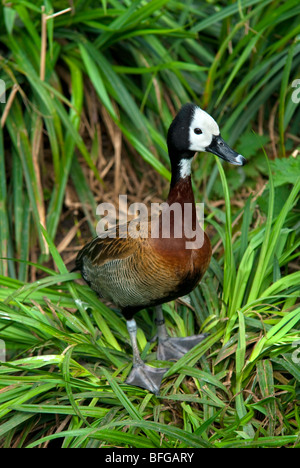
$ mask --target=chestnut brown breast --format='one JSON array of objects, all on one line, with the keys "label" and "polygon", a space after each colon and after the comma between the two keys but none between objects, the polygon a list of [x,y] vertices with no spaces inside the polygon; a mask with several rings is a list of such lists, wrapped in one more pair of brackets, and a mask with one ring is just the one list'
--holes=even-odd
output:
[{"label": "chestnut brown breast", "polygon": [[[162,236],[162,217],[157,217],[159,236],[153,239],[150,222],[143,227],[147,230],[147,236],[135,238],[129,236],[119,238],[117,229],[117,238],[96,238],[86,245],[78,255],[75,266],[81,271],[83,277],[93,290],[103,297],[111,301],[122,310],[126,318],[130,318],[134,313],[144,308],[168,302],[191,292],[201,279],[209,264],[211,256],[211,246],[207,235],[200,230],[194,211],[188,226],[202,234],[203,243],[196,248],[187,248],[187,242],[191,242],[191,237],[182,224],[183,235],[179,238],[174,236],[172,229],[176,220],[174,216],[170,218],[171,224],[169,239]],[[188,193],[184,190],[183,197],[189,201]],[[181,198],[175,197],[177,201]]]}]

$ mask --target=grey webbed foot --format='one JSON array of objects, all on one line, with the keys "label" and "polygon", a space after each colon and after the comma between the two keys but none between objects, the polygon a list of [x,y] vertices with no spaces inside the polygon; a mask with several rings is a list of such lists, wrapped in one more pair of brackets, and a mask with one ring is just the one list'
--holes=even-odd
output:
[{"label": "grey webbed foot", "polygon": [[170,361],[171,360],[178,360],[182,357],[191,349],[203,340],[209,334],[203,333],[205,334],[193,335],[188,337],[176,338],[167,337],[159,340],[157,354],[157,359],[162,360]]},{"label": "grey webbed foot", "polygon": [[157,368],[151,367],[143,363],[138,364],[134,364],[133,368],[126,381],[127,384],[134,385],[148,390],[156,395],[159,394],[161,382],[164,374],[167,372],[168,368]]},{"label": "grey webbed foot", "polygon": [[131,320],[127,320],[127,326],[130,337],[133,353],[133,367],[126,381],[127,384],[134,385],[148,390],[153,393],[157,395],[159,392],[161,383],[163,376],[167,371],[169,369],[156,368],[146,365],[141,358],[138,348],[137,341],[137,328],[135,320],[132,318]]}]

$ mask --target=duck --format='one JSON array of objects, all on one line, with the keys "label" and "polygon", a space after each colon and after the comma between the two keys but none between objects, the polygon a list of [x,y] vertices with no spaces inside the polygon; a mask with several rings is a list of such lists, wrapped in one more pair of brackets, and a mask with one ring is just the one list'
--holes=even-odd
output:
[{"label": "duck", "polygon": [[[186,354],[192,348],[206,338],[206,333],[185,337],[172,337],[168,334],[161,305],[188,295],[200,282],[210,263],[212,252],[210,239],[199,224],[191,179],[192,162],[197,152],[211,153],[233,165],[242,166],[246,163],[246,159],[230,147],[222,138],[218,124],[209,114],[194,103],[186,103],[180,109],[170,125],[167,134],[167,145],[171,168],[171,178],[168,196],[162,210],[151,219],[146,217],[141,224],[139,236],[130,235],[129,221],[126,225],[118,224],[113,235],[99,235],[86,244],[77,255],[75,269],[79,270],[84,280],[99,297],[112,302],[120,311],[126,321],[132,350],[132,367],[125,384],[140,387],[158,395],[163,377],[168,369],[148,365],[141,358],[137,342],[137,327],[135,315],[143,309],[153,310],[157,329],[157,359],[164,361],[176,361]],[[166,236],[166,225],[169,229]]]}]

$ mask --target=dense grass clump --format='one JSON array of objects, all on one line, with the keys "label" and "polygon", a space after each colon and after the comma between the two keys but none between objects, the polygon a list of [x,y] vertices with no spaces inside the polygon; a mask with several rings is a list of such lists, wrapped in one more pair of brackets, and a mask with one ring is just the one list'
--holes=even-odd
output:
[{"label": "dense grass clump", "polygon": [[[154,0],[76,1],[70,2],[16,0],[0,5],[0,272],[0,447],[48,447],[56,441],[61,447],[161,447],[165,448],[208,447],[299,447],[300,318],[299,281],[299,193],[300,185],[299,136],[300,110],[297,84],[300,77],[299,1],[243,0],[229,4],[225,2]],[[170,333],[180,337],[202,330],[210,335],[176,363],[155,362],[169,367],[159,397],[123,383],[131,368],[130,346],[125,321],[111,305],[102,303],[72,269],[77,251],[95,232],[97,203],[116,200],[120,193],[127,193],[130,201],[164,200],[170,176],[165,138],[168,126],[181,104],[192,100],[210,112],[219,123],[224,138],[249,160],[244,168],[231,168],[210,155],[200,155],[194,162],[193,180],[197,201],[205,202],[206,228],[213,244],[213,259],[206,276],[190,297],[163,306]],[[146,309],[136,316],[139,325],[138,342],[145,361],[156,361],[152,311]]]}]

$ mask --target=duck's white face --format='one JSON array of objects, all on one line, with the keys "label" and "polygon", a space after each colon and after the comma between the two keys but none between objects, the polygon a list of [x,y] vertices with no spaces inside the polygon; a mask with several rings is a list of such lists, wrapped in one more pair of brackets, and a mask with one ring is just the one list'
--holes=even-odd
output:
[{"label": "duck's white face", "polygon": [[206,151],[206,149],[212,142],[214,136],[218,136],[220,133],[219,127],[215,120],[206,112],[199,108],[200,107],[195,107],[193,116],[189,130],[189,150],[198,152],[202,152]]},{"label": "duck's white face", "polygon": [[227,161],[234,165],[243,165],[247,162],[244,157],[233,150],[229,146],[221,137],[219,127],[215,120],[207,113],[195,105],[189,129],[189,150],[197,152],[206,151],[210,152]]},{"label": "duck's white face", "polygon": [[209,152],[234,165],[244,165],[246,162],[245,158],[232,149],[221,137],[219,126],[211,116],[196,105],[191,103],[187,103],[181,109],[171,124],[168,133],[167,143],[171,161],[180,170],[181,178],[190,174],[191,161],[196,152]]}]

